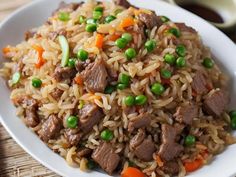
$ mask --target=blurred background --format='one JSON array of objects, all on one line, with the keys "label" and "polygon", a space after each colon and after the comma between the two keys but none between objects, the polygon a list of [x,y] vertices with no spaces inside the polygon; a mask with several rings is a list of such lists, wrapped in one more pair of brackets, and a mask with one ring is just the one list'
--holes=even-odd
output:
[{"label": "blurred background", "polygon": [[[59,177],[51,171],[40,164],[29,155],[20,147],[14,141],[0,124],[0,177],[49,177]],[[214,25],[223,31],[227,35],[236,43],[236,0],[162,0],[175,5],[177,5],[190,11],[198,15],[207,20]],[[28,3],[33,0],[0,0],[0,22],[15,10],[23,5]]]}]

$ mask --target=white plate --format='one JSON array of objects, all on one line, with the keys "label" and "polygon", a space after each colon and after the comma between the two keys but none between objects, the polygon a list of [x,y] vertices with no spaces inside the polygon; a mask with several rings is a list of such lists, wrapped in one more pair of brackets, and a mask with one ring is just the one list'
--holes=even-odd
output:
[{"label": "white plate", "polygon": [[[78,169],[69,167],[66,163],[65,160],[55,153],[50,150],[35,134],[31,132],[15,114],[15,109],[10,100],[9,97],[10,92],[6,86],[4,80],[0,78],[0,120],[1,122],[10,134],[22,148],[37,160],[50,169],[63,176],[74,177],[89,177],[93,176],[100,177],[105,177],[106,175],[98,172],[84,173]],[[235,101],[236,92],[235,88],[236,84],[236,59],[235,55],[236,51],[236,47],[234,43],[221,32],[207,22],[196,16],[184,10],[166,3],[154,0],[130,0],[134,5],[154,10],[159,14],[165,15],[169,17],[174,21],[180,22],[184,22],[198,30],[205,44],[211,48],[212,52],[218,59],[218,63],[222,65],[230,75],[232,79],[231,86],[232,94],[231,99],[232,97],[231,105],[236,105],[236,99]],[[10,44],[14,45],[23,40],[23,35],[25,31],[33,27],[39,26],[46,21],[47,17],[50,16],[51,12],[56,9],[61,0],[38,0],[18,10],[3,22],[0,27],[0,48],[3,48],[5,45]],[[202,176],[207,177],[229,177],[236,173],[236,145],[232,145],[226,149],[223,153],[217,156],[211,164],[189,175],[191,177],[198,177]],[[1,56],[0,61],[4,60]],[[65,2],[70,2],[73,0],[69,0]]]}]

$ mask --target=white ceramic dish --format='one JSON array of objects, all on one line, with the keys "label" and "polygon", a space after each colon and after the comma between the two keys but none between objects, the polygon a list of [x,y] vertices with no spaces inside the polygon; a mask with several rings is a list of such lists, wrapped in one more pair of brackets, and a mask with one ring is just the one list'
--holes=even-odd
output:
[{"label": "white ceramic dish", "polygon": [[[10,92],[6,86],[4,80],[0,78],[0,120],[1,122],[10,134],[16,141],[20,145],[30,154],[36,159],[44,165],[62,176],[76,177],[105,177],[105,174],[97,172],[86,173],[82,172],[78,169],[69,167],[66,163],[65,160],[55,153],[50,150],[35,134],[31,132],[15,114],[15,109],[9,98],[9,94]],[[236,45],[228,38],[224,34],[208,23],[200,18],[180,8],[155,0],[130,0],[131,3],[137,6],[154,10],[159,14],[169,16],[173,21],[184,22],[198,30],[205,44],[211,48],[212,52],[217,58],[219,64],[223,64],[222,66],[230,75],[232,79],[231,86],[232,93],[231,99],[232,97],[231,105],[236,105],[236,99],[234,99],[236,95],[236,61],[235,59]],[[45,22],[47,18],[58,5],[61,0],[37,0],[15,12],[0,25],[0,48],[2,48],[8,44],[16,44],[22,40],[24,32],[29,29],[40,25]],[[198,177],[202,176],[207,177],[224,177],[235,176],[236,170],[235,163],[236,165],[236,145],[232,145],[221,154],[217,156],[211,164],[189,175],[189,177]],[[0,62],[3,62],[3,57],[0,57]],[[65,2],[70,2],[74,0],[68,0]]]}]

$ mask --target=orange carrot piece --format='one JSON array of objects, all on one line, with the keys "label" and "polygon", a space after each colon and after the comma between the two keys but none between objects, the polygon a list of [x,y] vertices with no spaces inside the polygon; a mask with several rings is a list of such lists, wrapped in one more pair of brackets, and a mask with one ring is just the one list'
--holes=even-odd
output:
[{"label": "orange carrot piece", "polygon": [[74,77],[76,78],[74,79],[76,83],[76,84],[81,85],[83,85],[83,81],[81,77],[82,76],[76,76],[78,77]]},{"label": "orange carrot piece", "polygon": [[123,29],[127,27],[135,25],[134,24],[134,19],[132,17],[128,17],[122,20],[120,25],[121,29]]},{"label": "orange carrot piece", "polygon": [[145,177],[145,174],[138,169],[133,167],[129,167],[124,170],[123,171],[121,174],[121,177]]},{"label": "orange carrot piece", "polygon": [[35,67],[39,69],[42,65],[43,67],[44,62],[45,64],[45,59],[44,61],[42,54],[43,56],[44,49],[41,47],[37,45],[34,45],[32,46],[34,50],[36,50],[38,54],[38,58],[36,64],[35,62]]},{"label": "orange carrot piece", "polygon": [[109,39],[109,40],[114,41],[116,41],[119,37],[120,39],[120,35],[114,34],[110,36]]},{"label": "orange carrot piece", "polygon": [[156,157],[156,161],[159,167],[161,167],[165,164],[164,163],[158,154]]},{"label": "orange carrot piece", "polygon": [[192,162],[185,162],[184,165],[186,172],[191,172],[195,171],[200,168],[203,164],[203,160],[201,159],[197,159]]},{"label": "orange carrot piece", "polygon": [[4,47],[2,50],[2,51],[4,55],[8,53],[9,51],[10,53],[10,48],[8,47]]},{"label": "orange carrot piece", "polygon": [[104,39],[103,35],[98,33],[96,36],[95,41],[95,46],[98,48],[102,48],[103,46],[103,39]]}]

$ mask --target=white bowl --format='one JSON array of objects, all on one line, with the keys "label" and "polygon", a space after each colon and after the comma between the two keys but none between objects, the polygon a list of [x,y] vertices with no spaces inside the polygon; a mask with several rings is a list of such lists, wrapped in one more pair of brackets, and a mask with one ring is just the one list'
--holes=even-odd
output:
[{"label": "white bowl", "polygon": [[[77,168],[73,168],[68,166],[63,158],[50,150],[35,134],[31,132],[15,114],[15,109],[10,100],[9,97],[10,92],[6,85],[4,80],[1,77],[0,82],[0,120],[3,125],[20,146],[37,160],[50,169],[63,176],[74,177],[89,177],[93,176],[100,177],[104,177],[108,175],[98,172],[94,172],[86,173],[82,172]],[[236,92],[235,88],[236,84],[236,59],[235,57],[236,47],[234,43],[220,31],[202,19],[178,7],[162,2],[154,0],[130,0],[133,5],[154,10],[159,14],[165,15],[169,17],[174,21],[180,22],[184,22],[198,30],[205,44],[210,47],[212,52],[217,59],[217,61],[230,75],[232,80],[231,85],[231,99],[232,97],[231,105],[236,105],[236,100],[232,100],[236,97]],[[18,43],[23,40],[24,32],[33,27],[39,26],[46,21],[47,17],[50,16],[51,12],[56,9],[61,0],[37,0],[15,12],[0,25],[0,48],[2,48],[6,45],[9,44],[13,45]],[[199,176],[210,177],[226,177],[233,176],[236,172],[236,145],[232,145],[225,150],[222,154],[218,155],[212,163],[189,175],[189,177],[195,177]],[[3,62],[3,57],[1,57],[0,62]],[[65,2],[72,2],[69,0]]]}]

